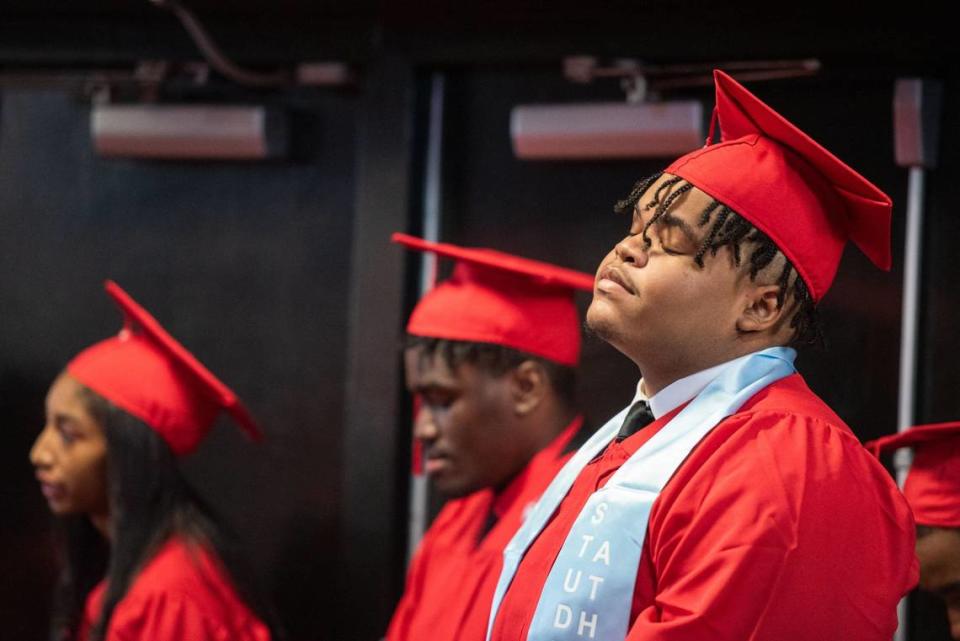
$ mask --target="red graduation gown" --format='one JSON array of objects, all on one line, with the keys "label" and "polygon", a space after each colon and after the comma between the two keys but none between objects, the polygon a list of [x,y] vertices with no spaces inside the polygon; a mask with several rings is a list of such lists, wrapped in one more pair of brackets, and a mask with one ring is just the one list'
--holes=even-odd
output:
[{"label": "red graduation gown", "polygon": [[[116,605],[104,641],[270,641],[270,631],[241,601],[216,559],[202,547],[190,545],[176,537],[166,542],[137,576],[127,593]],[[91,626],[99,619],[106,583],[102,582],[89,593],[78,640],[86,641]]]},{"label": "red graduation gown", "polygon": [[[525,511],[539,496],[573,452],[563,452],[581,426],[582,418],[578,417],[549,445],[535,456],[521,472],[498,496],[489,488],[447,503],[434,521],[421,542],[409,568],[405,591],[395,611],[387,632],[387,641],[484,641],[491,602],[501,568],[503,550],[520,527]],[[492,511],[498,519],[488,533],[479,539]]]},{"label": "red graduation gown", "polygon": [[[769,385],[706,436],[677,471],[652,508],[636,580],[627,639],[631,641],[889,641],[896,629],[896,601],[917,583],[918,571],[914,550],[914,525],[910,510],[884,468],[866,452],[846,425],[806,385],[798,374]],[[582,471],[564,501],[526,554],[500,607],[492,636],[493,641],[525,640],[543,585],[568,531],[590,494],[605,484],[616,469],[676,413],[677,409],[621,443],[615,443]]]}]

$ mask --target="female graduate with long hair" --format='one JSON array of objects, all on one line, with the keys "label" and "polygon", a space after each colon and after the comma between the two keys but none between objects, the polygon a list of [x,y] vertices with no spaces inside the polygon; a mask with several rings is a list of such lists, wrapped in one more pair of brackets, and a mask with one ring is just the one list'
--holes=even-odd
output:
[{"label": "female graduate with long hair", "polygon": [[105,287],[125,315],[125,325],[118,335],[91,346],[76,356],[53,382],[46,399],[46,422],[29,455],[50,510],[62,519],[64,527],[62,569],[55,593],[51,637],[54,641],[189,640],[267,641],[277,638],[266,621],[264,609],[240,567],[237,555],[227,544],[214,517],[180,474],[176,458],[195,449],[222,410],[226,410],[249,436],[260,437],[256,425],[236,396],[174,339],[114,282]]}]

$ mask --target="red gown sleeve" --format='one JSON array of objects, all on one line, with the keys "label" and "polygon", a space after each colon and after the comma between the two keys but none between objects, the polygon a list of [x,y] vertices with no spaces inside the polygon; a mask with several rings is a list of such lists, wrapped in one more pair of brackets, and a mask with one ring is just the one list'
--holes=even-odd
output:
[{"label": "red gown sleeve", "polygon": [[409,638],[409,630],[417,605],[420,601],[431,544],[432,538],[429,532],[418,547],[411,562],[407,575],[404,592],[396,608],[388,627],[386,638],[389,641],[403,640]]},{"label": "red gown sleeve", "polygon": [[652,513],[638,576],[638,591],[649,590],[646,598],[629,631],[627,641],[783,641],[823,641],[831,639],[890,640],[896,626],[895,601],[916,583],[912,520],[907,507],[883,468],[873,461],[848,430],[807,417],[764,412],[751,416],[738,425],[724,427],[731,432],[712,453],[693,453],[661,495]]},{"label": "red gown sleeve", "polygon": [[[253,614],[238,596],[216,558],[204,548],[187,542],[177,536],[164,543],[135,578],[127,592],[114,607],[106,632],[106,641],[270,641],[270,629]],[[92,622],[99,620],[106,583],[102,582],[88,596],[84,620],[78,637],[84,641]]]},{"label": "red gown sleeve", "polygon": [[155,593],[147,598],[119,604],[113,614],[106,641],[172,641],[176,639],[195,639],[199,641],[221,641],[227,639],[226,631],[203,615],[199,607],[183,595],[164,593]]},{"label": "red gown sleeve", "polygon": [[227,622],[216,620],[205,613],[205,608],[189,595],[167,592],[155,592],[141,599],[125,600],[118,605],[112,616],[106,641],[227,641],[270,641],[269,631],[260,623],[252,620]]}]

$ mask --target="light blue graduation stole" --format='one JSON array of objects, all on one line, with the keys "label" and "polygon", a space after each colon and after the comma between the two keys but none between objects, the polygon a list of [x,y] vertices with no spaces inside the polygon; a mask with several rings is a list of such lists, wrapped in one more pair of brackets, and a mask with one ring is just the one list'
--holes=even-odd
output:
[{"label": "light blue graduation stole", "polygon": [[[616,471],[605,486],[592,494],[572,526],[545,583],[527,636],[527,641],[568,641],[591,639],[610,641],[626,638],[635,580],[647,529],[650,510],[660,492],[699,441],[718,424],[766,386],[794,372],[795,350],[778,346],[735,359],[675,417],[639,449]],[[492,604],[487,635],[489,641],[498,609],[525,552],[541,532],[583,468],[615,438],[629,409],[627,407],[596,432],[558,473],[504,551],[504,563]]]}]

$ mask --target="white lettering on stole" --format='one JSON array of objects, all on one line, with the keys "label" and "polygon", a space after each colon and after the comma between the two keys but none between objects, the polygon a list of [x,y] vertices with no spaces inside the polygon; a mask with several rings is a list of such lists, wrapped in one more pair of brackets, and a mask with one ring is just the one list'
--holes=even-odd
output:
[{"label": "white lettering on stole", "polygon": [[554,628],[561,629],[565,629],[569,627],[572,622],[573,614],[572,609],[568,606],[564,604],[558,604],[555,615]]},{"label": "white lettering on stole", "polygon": [[573,568],[568,568],[564,581],[564,591],[571,593],[575,592],[578,588],[582,575],[582,571],[578,570],[576,572],[576,579],[571,583],[570,579],[573,572]]},{"label": "white lettering on stole", "polygon": [[578,636],[584,636],[584,629],[589,627],[589,638],[594,638],[598,617],[598,616],[595,612],[588,623],[585,612],[580,612],[580,619],[577,632]]},{"label": "white lettering on stole", "polygon": [[595,507],[594,514],[591,518],[591,523],[595,525],[602,523],[605,517],[605,514],[608,506],[605,502],[601,502]]},{"label": "white lettering on stole", "polygon": [[599,586],[603,583],[604,579],[603,577],[593,575],[589,575],[588,578],[591,581],[592,585],[590,593],[590,600],[595,600]]},{"label": "white lettering on stole", "polygon": [[604,564],[608,566],[610,565],[610,541],[604,541],[594,556],[592,560],[594,562],[603,561]]},{"label": "white lettering on stole", "polygon": [[582,535],[583,540],[583,544],[580,551],[578,556],[582,559],[590,542],[592,542],[595,536],[589,535]]}]

